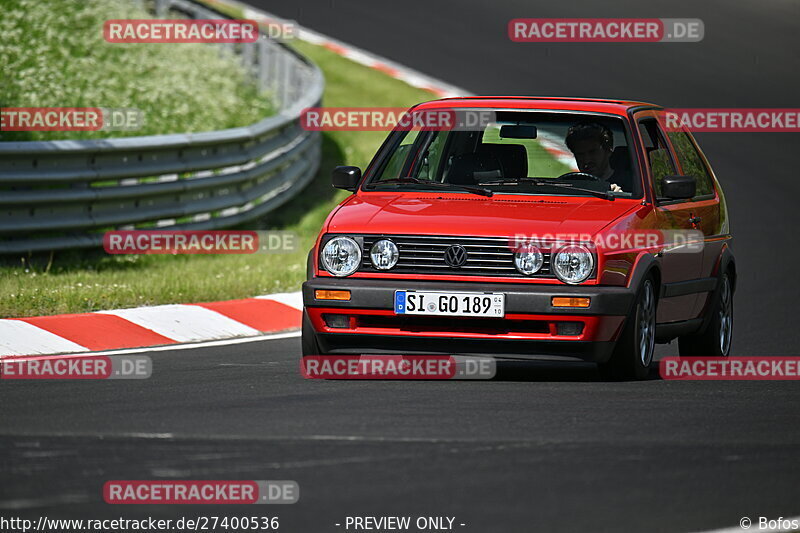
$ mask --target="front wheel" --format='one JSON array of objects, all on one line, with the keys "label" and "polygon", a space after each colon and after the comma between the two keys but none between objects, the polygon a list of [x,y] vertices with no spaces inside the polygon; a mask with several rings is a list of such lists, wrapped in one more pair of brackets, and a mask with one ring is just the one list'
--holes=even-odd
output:
[{"label": "front wheel", "polygon": [[602,376],[609,379],[635,379],[642,380],[648,377],[654,354],[657,300],[655,289],[655,284],[652,278],[646,278],[639,291],[634,305],[619,338],[609,361],[598,365]]},{"label": "front wheel", "polygon": [[718,290],[711,296],[712,300],[709,307],[710,321],[704,331],[698,334],[679,337],[679,353],[681,357],[696,357],[700,356],[715,357],[725,357],[729,356],[731,348],[733,325],[733,291],[729,275],[725,272],[720,282]]}]

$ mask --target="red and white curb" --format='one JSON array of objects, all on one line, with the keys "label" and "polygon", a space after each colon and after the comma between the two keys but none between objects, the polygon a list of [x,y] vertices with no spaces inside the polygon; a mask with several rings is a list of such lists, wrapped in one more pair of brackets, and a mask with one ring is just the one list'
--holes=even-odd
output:
[{"label": "red and white curb", "polygon": [[298,39],[324,48],[357,63],[382,72],[396,79],[403,81],[412,86],[429,92],[440,98],[471,95],[468,91],[432,77],[383,57],[301,26],[294,21],[290,21],[234,0],[218,0],[214,3],[223,3],[241,9],[245,18],[265,24],[273,23],[290,24],[294,25]]},{"label": "red and white curb", "polygon": [[448,84],[390,60],[376,55],[359,48],[304,28],[299,28],[299,38],[312,44],[318,45],[361,65],[380,71],[413,87],[427,91],[440,98],[463,96],[470,96],[469,92],[455,86]]},{"label": "red and white curb", "polygon": [[302,297],[300,292],[276,294],[238,300],[207,303],[166,305],[104,311],[89,313],[13,319],[0,319],[0,358],[18,356],[75,353],[186,343],[254,336],[300,328],[302,312]]}]

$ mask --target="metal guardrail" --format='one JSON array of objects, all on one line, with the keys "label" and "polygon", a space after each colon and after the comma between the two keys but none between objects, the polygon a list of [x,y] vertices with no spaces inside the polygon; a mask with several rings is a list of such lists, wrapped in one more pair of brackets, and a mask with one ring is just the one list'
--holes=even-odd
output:
[{"label": "metal guardrail", "polygon": [[[233,47],[263,88],[273,91],[280,107],[279,113],[246,127],[209,132],[79,141],[0,142],[0,254],[8,254],[100,246],[104,232],[113,229],[220,229],[253,220],[278,207],[301,190],[315,176],[321,154],[321,134],[301,129],[298,119],[303,108],[320,105],[325,81],[318,67],[290,49],[263,36],[256,42]],[[175,9],[193,18],[222,18],[219,14],[188,0],[157,0],[157,13]]]}]

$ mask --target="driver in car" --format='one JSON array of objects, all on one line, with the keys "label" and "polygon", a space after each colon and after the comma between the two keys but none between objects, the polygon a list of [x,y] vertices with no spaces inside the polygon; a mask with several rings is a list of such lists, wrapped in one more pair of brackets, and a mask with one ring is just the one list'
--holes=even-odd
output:
[{"label": "driver in car", "polygon": [[567,146],[574,156],[580,172],[591,174],[608,183],[611,191],[616,192],[622,192],[622,188],[615,182],[619,181],[624,184],[625,180],[618,179],[610,164],[611,156],[613,152],[613,134],[609,128],[596,122],[578,122],[569,128],[565,141]]}]

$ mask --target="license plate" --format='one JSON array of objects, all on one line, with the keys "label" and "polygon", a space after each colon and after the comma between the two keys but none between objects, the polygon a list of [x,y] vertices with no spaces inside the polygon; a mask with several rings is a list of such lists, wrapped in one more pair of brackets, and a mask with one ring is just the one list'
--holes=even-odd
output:
[{"label": "license plate", "polygon": [[490,317],[504,317],[504,309],[505,295],[501,293],[448,292],[411,291],[397,290],[395,294],[394,310],[396,314]]}]

